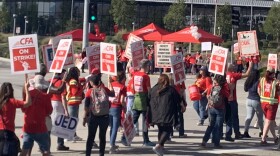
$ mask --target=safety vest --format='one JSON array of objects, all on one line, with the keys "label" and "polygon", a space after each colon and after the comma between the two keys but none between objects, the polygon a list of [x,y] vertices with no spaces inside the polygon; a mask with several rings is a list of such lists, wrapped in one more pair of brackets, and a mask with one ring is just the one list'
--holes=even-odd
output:
[{"label": "safety vest", "polygon": [[[84,97],[83,96],[83,90],[81,85],[75,80],[73,79],[72,78],[67,86],[67,93],[66,98],[68,105],[74,105],[81,104],[82,101]],[[72,93],[71,90],[72,90],[71,87],[72,85],[76,85],[77,89],[77,92],[76,93]]]},{"label": "safety vest", "polygon": [[276,82],[274,79],[272,83],[272,88],[271,88],[269,97],[267,97],[263,94],[265,94],[265,78],[262,78],[260,82],[260,99],[262,104],[263,102],[271,104],[271,105],[276,104],[278,103],[278,99],[275,99],[276,87]]}]

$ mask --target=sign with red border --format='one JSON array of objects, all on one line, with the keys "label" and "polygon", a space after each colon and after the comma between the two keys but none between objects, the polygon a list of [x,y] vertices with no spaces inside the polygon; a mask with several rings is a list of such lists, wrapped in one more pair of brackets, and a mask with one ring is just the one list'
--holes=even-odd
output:
[{"label": "sign with red border", "polygon": [[100,49],[101,55],[100,59],[101,65],[101,73],[107,74],[110,75],[117,75],[117,66],[116,49],[116,45],[114,44],[107,43],[101,42],[100,45]]},{"label": "sign with red border", "polygon": [[275,69],[276,71],[277,69],[278,64],[277,60],[278,62],[277,55],[278,54],[269,54],[268,56],[268,60],[267,67],[271,67]]},{"label": "sign with red border", "polygon": [[213,46],[213,48],[210,60],[209,67],[209,72],[220,75],[224,75],[225,71],[226,64],[227,60],[228,49],[226,48],[221,47],[217,46]]},{"label": "sign with red border", "polygon": [[45,65],[46,65],[48,70],[49,70],[52,63],[54,57],[54,53],[53,50],[52,45],[43,45],[42,47],[42,51],[43,61]]},{"label": "sign with red border", "polygon": [[185,70],[184,66],[182,53],[178,53],[178,54],[171,56],[171,62],[173,74],[174,83],[175,85],[185,81],[184,80],[186,79]]},{"label": "sign with red border", "polygon": [[239,32],[237,33],[238,39],[238,44],[241,56],[252,56],[259,55],[258,43],[257,38],[256,32],[255,30],[253,31],[247,31]]},{"label": "sign with red border", "polygon": [[143,43],[144,45],[143,41],[135,41],[137,42],[133,42],[131,45],[132,61],[132,65],[134,68],[138,68],[139,66],[140,61],[143,59],[144,59],[144,50]]},{"label": "sign with red border", "polygon": [[61,73],[63,68],[64,68],[65,63],[68,62],[70,62],[66,60],[70,58],[68,58],[68,53],[69,53],[72,42],[72,39],[61,39],[58,46],[57,50],[55,54],[55,56],[53,60],[49,71],[52,72],[57,73]]},{"label": "sign with red border", "polygon": [[131,48],[131,44],[138,41],[143,41],[141,38],[135,35],[130,33],[128,39],[126,46],[125,52],[125,56],[129,59],[132,59]]},{"label": "sign with red border", "polygon": [[100,45],[98,44],[96,45],[94,45],[86,48],[86,53],[88,65],[89,71],[90,74],[92,70],[92,69],[97,68],[101,69],[100,68]]},{"label": "sign with red border", "polygon": [[38,49],[38,45],[37,34],[34,34],[30,35],[25,35],[9,37],[8,39],[9,45],[10,59],[11,69],[11,73],[14,74],[24,74],[37,72],[40,70],[40,66]]}]

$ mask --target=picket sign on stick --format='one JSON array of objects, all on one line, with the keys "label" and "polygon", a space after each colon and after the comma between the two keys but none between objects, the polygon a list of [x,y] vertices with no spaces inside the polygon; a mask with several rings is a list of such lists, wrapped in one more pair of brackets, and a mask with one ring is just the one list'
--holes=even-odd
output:
[{"label": "picket sign on stick", "polygon": [[130,32],[126,46],[125,52],[125,56],[129,59],[131,60],[132,59],[132,55],[131,44],[138,41],[143,41],[141,38],[131,33]]},{"label": "picket sign on stick", "polygon": [[11,72],[13,74],[22,74],[39,72],[40,68],[39,56],[38,49],[38,45],[37,34],[33,34],[29,35],[24,35],[8,37],[9,47],[10,56]]},{"label": "picket sign on stick", "polygon": [[101,42],[100,45],[100,55],[101,69],[100,67],[101,73],[112,75],[116,76],[117,74],[117,67],[116,50],[116,45],[114,44],[107,43]]},{"label": "picket sign on stick", "polygon": [[237,32],[238,41],[238,45],[241,57],[242,56],[252,56],[259,55],[258,43],[257,38],[256,32],[254,29],[253,31],[249,31]]},{"label": "picket sign on stick", "polygon": [[171,59],[171,67],[173,74],[172,74],[174,81],[174,83],[175,85],[181,83],[182,81],[183,83],[186,78],[186,76],[184,70],[183,58],[182,53],[178,53],[178,54],[171,56],[170,61]]},{"label": "picket sign on stick", "polygon": [[228,49],[226,48],[221,47],[217,46],[213,46],[213,48],[210,60],[209,67],[209,72],[211,72],[215,74],[222,75],[224,75],[225,71],[226,64],[227,60]]},{"label": "picket sign on stick", "polygon": [[277,60],[278,62],[277,55],[278,54],[270,54],[268,55],[268,59],[267,68],[269,68],[270,67],[275,69],[276,72],[277,70],[278,64]]},{"label": "picket sign on stick", "polygon": [[[60,41],[54,57],[53,61],[49,70],[49,71],[54,73],[53,74],[51,81],[52,82],[56,73],[61,73],[63,69],[65,63],[72,43],[72,39],[61,39]],[[51,82],[50,85],[48,88],[47,94],[48,92],[49,94],[49,90],[51,86]]]}]

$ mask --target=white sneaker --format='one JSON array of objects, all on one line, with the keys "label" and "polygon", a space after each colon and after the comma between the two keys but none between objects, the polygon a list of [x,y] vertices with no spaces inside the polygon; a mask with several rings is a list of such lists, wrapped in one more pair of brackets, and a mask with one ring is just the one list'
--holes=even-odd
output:
[{"label": "white sneaker", "polygon": [[113,146],[111,146],[109,150],[109,154],[113,154],[117,153],[119,149],[118,150],[119,146],[115,145]]},{"label": "white sneaker", "polygon": [[83,139],[78,136],[74,136],[73,140],[71,141],[74,143],[77,141],[82,141]]},{"label": "white sneaker", "polygon": [[163,148],[162,148],[158,146],[155,146],[151,149],[159,156],[163,156]]}]

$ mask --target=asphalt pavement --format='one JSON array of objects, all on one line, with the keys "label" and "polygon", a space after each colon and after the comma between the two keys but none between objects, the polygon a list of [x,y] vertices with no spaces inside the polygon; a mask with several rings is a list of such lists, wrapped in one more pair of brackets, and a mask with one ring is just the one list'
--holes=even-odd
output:
[{"label": "asphalt pavement", "polygon": [[[235,140],[235,142],[227,142],[223,140],[221,141],[222,149],[214,149],[210,139],[207,145],[207,148],[202,148],[198,145],[202,142],[202,138],[207,127],[208,121],[202,126],[197,126],[198,117],[192,106],[192,103],[188,97],[188,92],[186,90],[188,107],[184,114],[185,134],[187,134],[186,138],[178,138],[178,132],[175,131],[174,136],[171,141],[167,142],[165,146],[165,155],[174,156],[172,155],[208,156],[222,155],[227,156],[272,156],[276,156],[280,154],[280,151],[276,150],[277,146],[273,145],[273,140],[271,134],[268,135],[268,139],[269,145],[264,147],[259,144],[261,140],[258,136],[259,130],[254,128],[253,127],[256,117],[253,119],[249,133],[252,138],[248,139]],[[77,134],[84,140],[75,143],[69,142],[65,142],[65,145],[70,147],[70,151],[62,152],[56,150],[56,136],[51,136],[52,143],[51,144],[51,153],[55,156],[61,156],[65,155],[72,156],[85,155],[86,139],[88,132],[87,127],[83,127],[80,121],[77,128]],[[0,84],[7,81],[12,83],[15,91],[15,97],[21,100],[21,90],[23,85],[24,75],[11,75],[9,64],[9,60],[7,59],[0,58]],[[142,137],[141,135],[134,138],[132,145],[128,147],[123,146],[119,141],[122,133],[118,133],[116,145],[120,145],[118,154],[110,154],[113,155],[132,155],[151,156],[155,155],[151,147],[142,147]],[[239,80],[237,86],[237,94],[239,106],[239,112],[240,130],[242,134],[244,131],[244,122],[246,115],[246,100],[247,94],[243,89],[244,80]],[[16,125],[16,133],[19,137],[22,133],[23,117],[21,110],[17,110],[15,123]],[[156,142],[157,140],[157,127],[151,127],[149,131],[149,136],[151,141]],[[191,75],[187,75],[187,78],[185,82],[186,86],[190,85],[194,82],[195,76]],[[109,127],[107,133],[106,155],[109,155]],[[36,142],[32,154],[33,156],[40,155]],[[158,75],[151,75],[151,82],[153,86],[157,81]],[[82,115],[84,106],[81,103],[79,111],[81,117]],[[280,114],[278,109],[276,121],[280,124]],[[92,155],[98,155],[98,149],[92,149]],[[107,75],[103,74],[103,82],[107,83]],[[51,78],[51,73],[49,73],[46,78]],[[95,141],[98,143],[98,133]],[[88,76],[84,72],[81,76]],[[32,76],[35,74],[29,74]],[[225,125],[224,130],[225,132]]]}]

